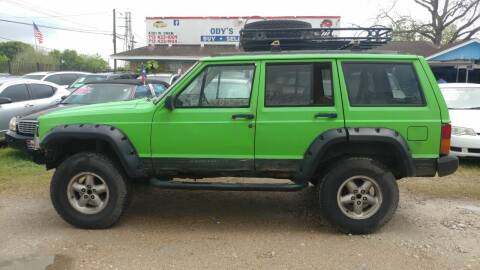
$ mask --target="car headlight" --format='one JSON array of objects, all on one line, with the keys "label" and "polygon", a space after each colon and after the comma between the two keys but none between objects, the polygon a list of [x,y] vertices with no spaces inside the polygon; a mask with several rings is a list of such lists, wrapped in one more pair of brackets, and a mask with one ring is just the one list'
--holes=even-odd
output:
[{"label": "car headlight", "polygon": [[9,123],[9,129],[12,131],[16,132],[17,128],[17,119],[16,117],[12,117]]},{"label": "car headlight", "polygon": [[476,131],[471,128],[461,127],[453,126],[452,129],[452,135],[461,136],[467,135],[468,136],[477,136]]}]

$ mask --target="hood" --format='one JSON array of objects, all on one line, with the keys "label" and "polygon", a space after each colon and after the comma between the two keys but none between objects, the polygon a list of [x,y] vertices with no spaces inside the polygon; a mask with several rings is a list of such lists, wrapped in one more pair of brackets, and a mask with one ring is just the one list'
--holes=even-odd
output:
[{"label": "hood", "polygon": [[28,115],[21,117],[20,120],[37,120],[38,118],[39,117],[48,113],[74,107],[79,106],[78,104],[64,104],[60,103],[60,104],[53,105],[43,109],[35,111],[32,113]]},{"label": "hood", "polygon": [[480,133],[480,110],[454,110],[450,109],[449,112],[451,122],[452,126],[465,127],[474,129],[476,133]]},{"label": "hood", "polygon": [[76,106],[74,107],[69,107],[63,110],[51,112],[48,116],[57,117],[79,116],[103,114],[113,113],[117,111],[128,112],[128,110],[134,109],[139,102],[147,102],[144,100],[131,100],[127,101],[122,101],[105,103],[101,103],[89,105]]}]

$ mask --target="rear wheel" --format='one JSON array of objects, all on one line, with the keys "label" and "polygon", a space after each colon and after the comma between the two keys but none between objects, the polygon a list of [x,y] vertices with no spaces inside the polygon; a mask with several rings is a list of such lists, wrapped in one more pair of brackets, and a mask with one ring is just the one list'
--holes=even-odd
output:
[{"label": "rear wheel", "polygon": [[329,222],[344,232],[356,234],[368,233],[373,232],[391,219],[398,205],[399,194],[396,180],[392,173],[381,164],[369,158],[349,158],[338,163],[331,168],[321,183],[317,184],[319,198],[320,210],[323,217]]},{"label": "rear wheel", "polygon": [[50,186],[51,198],[54,207],[60,216],[69,223],[79,228],[94,229],[108,228],[118,221],[128,204],[131,193],[130,186],[126,178],[110,159],[103,155],[95,153],[84,152],[73,155],[67,159],[56,169]]}]

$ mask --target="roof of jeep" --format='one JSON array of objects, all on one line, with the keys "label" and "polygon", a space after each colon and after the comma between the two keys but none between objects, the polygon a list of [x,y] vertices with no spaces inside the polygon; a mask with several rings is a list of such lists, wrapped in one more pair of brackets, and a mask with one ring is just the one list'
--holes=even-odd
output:
[{"label": "roof of jeep", "polygon": [[229,55],[225,54],[202,58],[200,61],[206,61],[210,62],[225,61],[250,60],[277,60],[300,59],[320,59],[324,58],[345,59],[372,60],[380,60],[384,59],[389,60],[406,60],[417,59],[422,56],[403,54],[399,54],[389,51],[375,51],[370,51],[363,52],[347,51],[293,51],[271,52],[250,52],[231,54]]}]

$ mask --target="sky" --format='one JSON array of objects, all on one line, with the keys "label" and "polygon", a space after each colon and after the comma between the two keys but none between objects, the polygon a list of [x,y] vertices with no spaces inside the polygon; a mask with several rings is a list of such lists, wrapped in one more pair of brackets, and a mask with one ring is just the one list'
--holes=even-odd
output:
[{"label": "sky", "polygon": [[[107,60],[113,52],[112,37],[104,34],[112,32],[112,8],[117,9],[117,31],[120,35],[124,32],[122,16],[125,11],[131,11],[133,33],[137,42],[136,47],[146,46],[146,37],[145,17],[150,16],[288,16],[314,15],[319,16],[341,16],[341,26],[346,27],[354,25],[371,26],[380,10],[389,10],[393,4],[393,0],[331,0],[327,1],[321,0],[314,1],[300,0],[292,1],[226,0],[217,0],[187,1],[183,0],[167,1],[95,0],[72,1],[64,0],[0,0],[0,19],[18,21],[29,23],[33,21],[39,25],[44,25],[80,29],[95,32],[101,34],[89,34],[40,28],[44,36],[43,46],[49,49],[74,49],[81,53],[88,54],[98,54]],[[0,22],[0,41],[9,40],[17,40],[34,44],[33,31],[31,26]],[[398,0],[392,12],[396,14],[405,14],[421,18],[427,16],[412,0]],[[117,40],[117,52],[123,50],[123,41]]]}]

